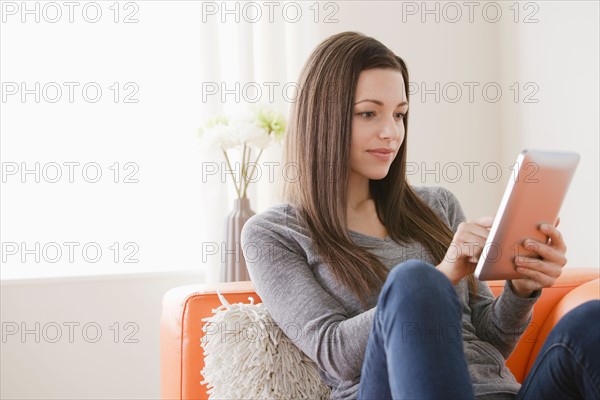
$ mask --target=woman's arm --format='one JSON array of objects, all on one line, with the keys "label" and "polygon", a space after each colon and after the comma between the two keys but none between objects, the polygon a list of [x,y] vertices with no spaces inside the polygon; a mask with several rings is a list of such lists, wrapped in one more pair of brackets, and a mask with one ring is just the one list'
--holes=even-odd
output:
[{"label": "woman's arm", "polygon": [[275,223],[261,215],[255,215],[243,227],[241,240],[249,272],[255,288],[272,317],[290,339],[323,370],[333,377],[342,380],[350,380],[360,376],[365,350],[373,319],[375,308],[351,317],[341,304],[324,290],[317,281],[298,245],[290,237],[288,228],[283,224]]},{"label": "woman's arm", "polygon": [[[481,339],[487,341],[493,345],[507,358],[513,350],[530,322],[532,314],[532,307],[541,294],[540,290],[531,293],[531,297],[525,298],[518,296],[510,281],[506,282],[503,292],[496,299],[486,282],[476,280],[477,286],[477,293],[469,292],[469,307],[471,311],[471,321],[476,331],[476,335]],[[454,233],[458,230],[458,226],[466,220],[462,207],[455,196],[449,190],[443,190],[446,196],[449,225]]]},{"label": "woman's arm", "polygon": [[566,247],[560,231],[548,224],[544,224],[539,228],[550,237],[549,243],[542,243],[534,240],[530,248],[540,257],[517,257],[517,271],[524,275],[524,278],[507,281],[501,295],[489,307],[483,306],[485,302],[471,296],[473,314],[473,322],[477,329],[478,335],[496,346],[503,354],[507,358],[515,347],[520,337],[527,327],[531,319],[531,309],[541,294],[541,288],[552,286],[561,273],[566,261],[565,255]]},{"label": "woman's arm", "polygon": [[510,281],[506,281],[505,286],[501,294],[496,299],[486,282],[477,281],[477,294],[469,293],[469,306],[471,310],[471,321],[476,330],[476,334],[479,338],[488,342],[495,346],[506,359],[512,352],[531,320],[533,306],[541,294],[541,291],[535,291],[530,298],[523,298],[517,295],[513,289]]}]

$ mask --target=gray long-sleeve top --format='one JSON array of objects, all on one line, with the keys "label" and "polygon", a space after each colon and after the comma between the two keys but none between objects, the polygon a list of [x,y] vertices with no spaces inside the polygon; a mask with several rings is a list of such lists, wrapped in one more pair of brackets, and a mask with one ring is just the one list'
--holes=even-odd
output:
[{"label": "gray long-sleeve top", "polygon": [[[288,204],[278,204],[249,219],[243,227],[241,241],[250,276],[256,290],[275,321],[297,346],[316,363],[323,381],[332,388],[331,399],[356,399],[362,364],[379,292],[370,293],[367,310],[362,307],[358,299],[333,277],[328,268],[314,252],[308,232],[300,223],[292,206]],[[540,294],[539,290],[530,298],[521,298],[514,293],[508,281],[500,297],[495,298],[487,284],[479,281],[477,295],[470,294],[466,277],[455,286],[462,309],[462,329],[465,353],[476,397],[511,397],[521,387],[504,363],[531,320],[532,307]],[[419,243],[400,245],[388,237],[384,239],[369,236],[350,230],[350,234],[357,245],[365,246],[389,268],[409,259],[419,259],[434,264],[431,254]],[[466,217],[457,199],[448,189],[437,186],[412,186],[416,192],[454,232]]]}]

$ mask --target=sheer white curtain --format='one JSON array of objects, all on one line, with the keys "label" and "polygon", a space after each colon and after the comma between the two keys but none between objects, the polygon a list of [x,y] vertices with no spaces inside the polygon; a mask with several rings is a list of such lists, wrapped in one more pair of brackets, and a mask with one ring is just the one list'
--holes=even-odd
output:
[{"label": "sheer white curtain", "polygon": [[[203,97],[199,112],[200,122],[220,113],[233,114],[244,111],[255,104],[264,104],[274,107],[287,117],[295,93],[294,86],[304,61],[318,42],[318,31],[313,23],[309,30],[305,25],[311,21],[294,23],[275,20],[272,24],[263,16],[258,24],[242,20],[238,23],[229,15],[224,24],[219,17],[213,16],[200,26],[200,51],[203,58],[200,73],[203,83]],[[226,216],[231,212],[236,194],[231,175],[224,173],[224,158],[222,153],[208,154],[200,148],[199,155],[204,172],[202,180],[200,216],[201,238],[205,251],[203,263],[209,280],[218,280],[218,271],[220,267],[220,257],[210,256],[206,244],[217,242],[222,245],[223,227]],[[282,144],[267,148],[262,154],[259,161],[260,175],[256,175],[256,180],[249,186],[247,194],[253,211],[258,213],[270,206],[281,202],[282,174]],[[239,154],[231,153],[233,159],[242,160]],[[213,175],[212,168],[218,164],[218,173]]]}]

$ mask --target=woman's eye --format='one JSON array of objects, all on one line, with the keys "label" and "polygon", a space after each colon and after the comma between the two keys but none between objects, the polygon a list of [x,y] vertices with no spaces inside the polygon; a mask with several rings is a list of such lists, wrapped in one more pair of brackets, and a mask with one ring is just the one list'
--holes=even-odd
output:
[{"label": "woman's eye", "polygon": [[[357,112],[357,115],[363,118],[370,119],[376,117],[376,113],[372,111],[367,111],[363,112]],[[394,118],[401,120],[406,116],[406,113],[402,113],[398,112],[399,113],[394,113]]]},{"label": "woman's eye", "polygon": [[370,111],[366,111],[368,112],[359,112],[358,115],[365,118],[371,118],[375,116],[375,113]]}]

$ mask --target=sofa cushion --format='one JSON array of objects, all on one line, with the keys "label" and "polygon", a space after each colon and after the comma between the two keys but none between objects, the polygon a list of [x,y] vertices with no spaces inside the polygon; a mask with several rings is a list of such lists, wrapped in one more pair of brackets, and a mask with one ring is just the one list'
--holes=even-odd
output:
[{"label": "sofa cushion", "polygon": [[205,365],[201,373],[204,379],[200,384],[207,384],[209,399],[329,399],[330,388],[323,383],[315,363],[302,352],[283,332],[272,318],[263,303],[255,304],[251,296],[249,304],[239,303],[231,304],[217,291],[221,305],[212,311],[214,315],[201,319],[204,321],[201,345],[204,351],[204,359]]}]

